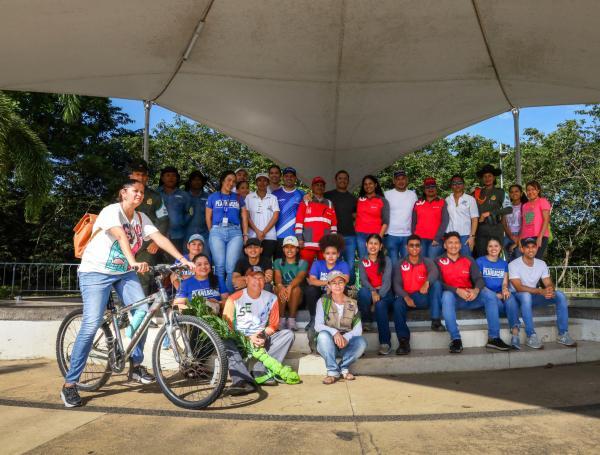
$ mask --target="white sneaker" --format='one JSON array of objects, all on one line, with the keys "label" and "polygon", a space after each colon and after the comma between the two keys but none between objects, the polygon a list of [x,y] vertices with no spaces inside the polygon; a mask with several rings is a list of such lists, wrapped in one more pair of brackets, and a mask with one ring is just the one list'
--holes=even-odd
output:
[{"label": "white sneaker", "polygon": [[379,350],[378,351],[378,355],[384,355],[382,356],[388,355],[391,353],[392,349],[390,345],[386,344],[380,344]]},{"label": "white sneaker", "polygon": [[296,319],[294,318],[288,318],[287,321],[287,328],[293,331],[295,331],[297,330]]},{"label": "white sneaker", "polygon": [[570,336],[568,332],[563,333],[565,334],[558,336],[557,341],[558,343],[569,347],[573,347],[577,346],[577,342]]},{"label": "white sneaker", "polygon": [[527,339],[526,345],[531,348],[536,349],[541,349],[543,348],[543,344],[536,333],[534,333],[529,337]]}]

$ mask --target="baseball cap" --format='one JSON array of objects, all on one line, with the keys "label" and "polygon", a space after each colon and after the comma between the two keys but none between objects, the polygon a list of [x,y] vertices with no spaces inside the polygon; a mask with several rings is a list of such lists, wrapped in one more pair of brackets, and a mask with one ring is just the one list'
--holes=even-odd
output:
[{"label": "baseball cap", "polygon": [[312,183],[311,184],[313,185],[317,183],[321,183],[325,185],[326,183],[326,182],[323,177],[317,176],[312,179]]},{"label": "baseball cap", "polygon": [[407,172],[403,169],[399,169],[395,171],[394,170],[393,176],[394,178],[402,176],[407,176]]},{"label": "baseball cap", "polygon": [[269,180],[269,175],[266,173],[263,172],[256,174],[255,181],[259,179],[260,178],[264,178],[268,180]]},{"label": "baseball cap", "polygon": [[149,170],[148,165],[145,160],[141,159],[134,159],[129,165],[129,169],[130,173],[137,172],[148,173]]},{"label": "baseball cap", "polygon": [[205,244],[205,240],[203,236],[199,234],[194,234],[190,236],[187,243],[190,243],[197,240],[202,242],[202,244]]},{"label": "baseball cap", "polygon": [[297,175],[296,169],[292,167],[287,167],[283,169],[282,174],[283,175],[288,174],[286,173],[291,173],[295,175]]},{"label": "baseball cap", "polygon": [[437,187],[437,183],[435,178],[431,177],[428,177],[424,179],[423,186],[426,188],[432,188]]},{"label": "baseball cap", "polygon": [[242,167],[238,168],[233,172],[236,174],[241,171],[245,171],[246,173],[248,172],[247,169],[246,169]]},{"label": "baseball cap", "polygon": [[347,283],[349,277],[342,272],[338,270],[334,270],[328,274],[327,277],[327,281],[328,283],[339,277],[343,278]]},{"label": "baseball cap", "polygon": [[246,242],[244,246],[244,247],[255,246],[261,246],[261,241],[257,238],[249,238]]},{"label": "baseball cap", "polygon": [[248,276],[253,276],[260,273],[264,275],[265,272],[264,271],[260,266],[256,265],[255,266],[251,266],[246,270],[245,275]]},{"label": "baseball cap", "polygon": [[528,238],[521,239],[520,244],[521,242],[521,246],[526,246],[530,244],[537,244],[537,239],[532,237],[528,237]]},{"label": "baseball cap", "polygon": [[291,245],[297,247],[299,247],[299,243],[297,238],[294,236],[287,236],[283,241],[282,246]]}]

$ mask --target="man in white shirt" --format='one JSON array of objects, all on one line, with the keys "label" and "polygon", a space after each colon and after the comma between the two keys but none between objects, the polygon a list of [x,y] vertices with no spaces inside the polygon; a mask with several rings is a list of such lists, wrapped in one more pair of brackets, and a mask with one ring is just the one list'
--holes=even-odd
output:
[{"label": "man in white shirt", "polygon": [[[554,304],[556,308],[558,335],[557,342],[566,346],[572,347],[576,346],[576,342],[570,336],[568,332],[568,303],[564,293],[556,291],[550,276],[549,270],[545,262],[535,257],[538,249],[536,238],[526,238],[521,240],[521,248],[522,256],[509,263],[509,277],[512,289],[516,293],[516,297],[519,303],[527,337],[527,346],[536,349],[540,349],[544,346],[535,331],[533,319],[533,307]],[[537,288],[540,278],[545,288]]]},{"label": "man in white shirt", "polygon": [[405,170],[400,169],[394,172],[394,188],[385,192],[385,197],[389,203],[390,209],[390,221],[384,241],[387,250],[392,262],[392,268],[395,270],[399,260],[407,255],[407,239],[411,234],[413,206],[418,199],[414,191],[407,189],[408,185],[408,178]]},{"label": "man in white shirt", "polygon": [[256,179],[257,190],[248,194],[245,200],[247,211],[248,209],[249,238],[257,238],[261,241],[261,245],[263,250],[261,256],[272,261],[277,245],[277,237],[275,227],[280,211],[277,197],[267,192],[267,188],[269,183],[269,175],[266,173],[258,173]]},{"label": "man in white shirt", "polygon": [[449,216],[449,221],[446,232],[458,232],[461,240],[461,247],[460,254],[464,256],[472,256],[472,251],[475,244],[475,235],[477,230],[479,215],[476,199],[464,192],[464,179],[459,175],[454,175],[451,179],[451,186],[452,194],[446,198],[446,204]]}]

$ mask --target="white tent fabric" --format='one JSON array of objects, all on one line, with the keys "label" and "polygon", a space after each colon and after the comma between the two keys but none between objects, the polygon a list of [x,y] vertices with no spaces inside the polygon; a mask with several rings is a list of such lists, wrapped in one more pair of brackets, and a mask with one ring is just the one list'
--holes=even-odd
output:
[{"label": "white tent fabric", "polygon": [[[355,181],[362,175],[382,168],[406,153],[471,124],[516,107],[600,102],[600,2],[596,0],[257,0],[102,0],[0,0],[0,89],[68,93],[150,100],[232,136],[284,165],[294,165],[305,179],[319,174],[329,178],[338,167],[347,169]],[[201,28],[194,42],[194,32]]]}]

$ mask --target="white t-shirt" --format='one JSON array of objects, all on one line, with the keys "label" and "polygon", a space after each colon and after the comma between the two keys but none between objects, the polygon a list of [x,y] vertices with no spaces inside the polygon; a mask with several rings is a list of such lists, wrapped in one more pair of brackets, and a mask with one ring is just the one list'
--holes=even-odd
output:
[{"label": "white t-shirt", "polygon": [[[127,235],[134,256],[141,247],[143,242],[149,240],[149,235],[159,231],[144,213],[135,212],[132,221],[127,220],[119,202],[105,207],[100,213],[93,227],[93,233],[101,229],[93,238],[84,251],[79,269],[80,272],[96,272],[113,275],[123,274],[129,271],[129,265],[116,238],[108,232],[110,228],[121,226]],[[140,218],[142,223],[140,226]]]},{"label": "white t-shirt", "polygon": [[235,294],[230,297],[234,299],[234,313],[235,329],[247,336],[251,335],[263,329],[269,325],[269,318],[274,305],[278,305],[277,297],[268,291],[262,290],[260,296],[255,299],[249,296],[246,288],[239,295]]},{"label": "white t-shirt", "polygon": [[[509,263],[509,279],[520,279],[521,283],[525,286],[533,288],[537,288],[540,279],[548,278],[550,275],[548,267],[544,261],[534,258],[534,263],[532,267],[527,266],[523,261],[523,257],[519,257]],[[515,291],[515,290],[511,283],[511,290]]]},{"label": "white t-shirt", "polygon": [[[245,202],[249,217],[259,230],[263,230],[274,216],[274,213],[280,211],[277,197],[271,194],[266,194],[264,198],[261,199],[256,192],[250,192],[246,198]],[[275,227],[272,227],[265,235],[265,240],[277,240],[276,231]],[[250,238],[258,237],[257,236],[253,229],[249,229],[248,234]]]},{"label": "white t-shirt", "polygon": [[471,234],[471,218],[479,218],[479,212],[475,198],[467,194],[461,195],[457,205],[453,193],[445,199],[449,216],[449,221],[446,232],[456,231],[462,236]]},{"label": "white t-shirt", "polygon": [[412,227],[412,213],[415,202],[418,200],[416,193],[411,190],[399,191],[394,188],[385,192],[385,198],[388,200],[390,208],[390,220],[387,232],[387,234],[394,236],[410,236]]}]

